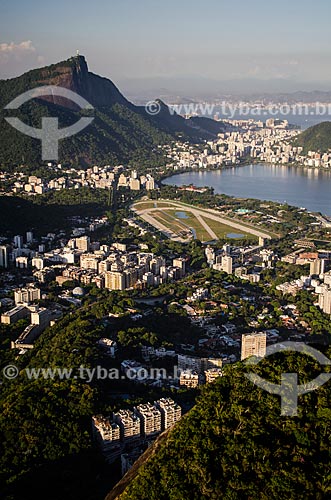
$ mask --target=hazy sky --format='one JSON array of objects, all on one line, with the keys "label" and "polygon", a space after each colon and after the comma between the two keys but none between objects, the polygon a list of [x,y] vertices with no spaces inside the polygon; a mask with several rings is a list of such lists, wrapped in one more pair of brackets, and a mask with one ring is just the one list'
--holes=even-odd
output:
[{"label": "hazy sky", "polygon": [[180,79],[239,80],[255,79],[260,80],[280,80],[291,88],[319,87],[331,89],[331,0],[239,0],[235,1],[211,0],[88,0],[0,0],[0,79],[15,76],[33,67],[41,66],[66,59],[75,53],[77,49],[86,56],[90,70],[113,79],[115,83],[122,83],[129,79],[147,78],[157,84],[171,82],[173,89]]}]

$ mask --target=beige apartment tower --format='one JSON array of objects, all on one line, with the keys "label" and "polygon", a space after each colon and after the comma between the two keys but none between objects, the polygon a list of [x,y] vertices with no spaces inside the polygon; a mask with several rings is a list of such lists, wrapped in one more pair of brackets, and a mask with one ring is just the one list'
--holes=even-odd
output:
[{"label": "beige apartment tower", "polygon": [[266,354],[266,333],[256,333],[252,334],[242,334],[241,355],[241,361],[251,356],[264,357]]}]

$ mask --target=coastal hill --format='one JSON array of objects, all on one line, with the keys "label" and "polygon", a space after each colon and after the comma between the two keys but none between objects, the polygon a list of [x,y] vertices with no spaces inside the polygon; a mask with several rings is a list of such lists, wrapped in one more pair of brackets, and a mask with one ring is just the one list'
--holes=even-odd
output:
[{"label": "coastal hill", "polygon": [[331,149],[331,121],[326,121],[313,126],[302,132],[299,136],[295,138],[294,143],[295,146],[301,146],[304,148],[303,151],[306,155],[310,151],[320,152],[322,153],[326,152]]},{"label": "coastal hill", "polygon": [[[108,495],[105,500],[166,500],[191,499],[195,500],[244,499],[323,499],[330,498],[331,489],[329,480],[330,440],[329,426],[331,389],[329,383],[315,391],[299,397],[298,406],[298,416],[280,416],[280,398],[254,386],[244,375],[247,368],[240,364],[224,368],[224,376],[205,387],[195,407],[172,429],[157,441],[154,448],[148,450]],[[259,374],[279,385],[281,372],[299,372],[299,383],[311,380],[316,376],[316,365],[306,356],[296,353],[289,353],[266,359],[259,363]]]},{"label": "coastal hill", "polygon": [[50,66],[30,71],[16,78],[0,81],[0,140],[1,144],[0,155],[0,164],[31,164],[40,162],[40,141],[26,136],[12,128],[5,120],[5,116],[17,116],[24,122],[36,127],[41,127],[41,117],[54,116],[59,117],[59,128],[74,124],[83,113],[74,103],[61,97],[49,96],[31,100],[16,110],[4,110],[3,108],[17,96],[33,88],[48,85],[54,85],[70,89],[86,99],[94,108],[94,121],[83,131],[60,142],[59,161],[72,163],[121,162],[149,155],[152,148],[178,137],[195,141],[215,137],[222,129],[223,123],[207,119],[200,123],[195,120],[185,119],[175,113],[170,113],[168,107],[160,101],[156,101],[161,111],[154,115],[148,114],[144,107],[136,106],[126,99],[112,81],[90,72],[84,56],[76,56],[69,59]]}]

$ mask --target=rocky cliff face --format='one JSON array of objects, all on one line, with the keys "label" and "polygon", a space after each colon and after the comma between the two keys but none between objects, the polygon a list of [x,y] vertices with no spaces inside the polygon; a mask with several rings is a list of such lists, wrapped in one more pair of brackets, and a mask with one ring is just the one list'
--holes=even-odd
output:
[{"label": "rocky cliff face", "polygon": [[[39,85],[53,85],[63,87],[69,89],[83,97],[94,106],[98,107],[103,106],[111,106],[117,103],[130,107],[134,107],[125,98],[116,87],[109,79],[98,76],[88,71],[87,63],[84,56],[76,56],[64,62],[39,70],[41,78],[35,82]],[[70,109],[78,109],[75,104],[67,100],[57,96],[48,96],[41,98],[52,103],[61,105]]]}]

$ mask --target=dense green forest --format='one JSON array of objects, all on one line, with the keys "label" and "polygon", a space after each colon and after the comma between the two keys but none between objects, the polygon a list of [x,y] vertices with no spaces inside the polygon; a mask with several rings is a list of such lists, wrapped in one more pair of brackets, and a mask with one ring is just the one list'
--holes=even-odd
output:
[{"label": "dense green forest", "polygon": [[39,235],[62,229],[68,229],[71,225],[69,218],[76,216],[85,217],[103,215],[110,208],[109,199],[109,191],[100,189],[92,190],[86,188],[82,188],[78,190],[69,190],[53,191],[34,197],[4,196],[0,196],[0,231],[3,236],[24,233],[28,228],[34,230],[35,234]]},{"label": "dense green forest", "polygon": [[299,136],[294,139],[294,146],[302,146],[304,154],[306,154],[310,151],[320,152],[322,153],[326,152],[331,149],[331,121],[326,121],[313,126],[302,132]]},{"label": "dense green forest", "polygon": [[[280,402],[278,397],[253,386],[245,377],[246,367],[242,365],[231,365],[225,370],[224,375],[214,383],[205,387],[197,404],[170,433],[157,452],[139,469],[138,474],[120,497],[121,500],[185,500],[254,499],[328,499],[331,493],[330,455],[331,443],[329,430],[331,414],[331,395],[330,382],[316,391],[299,397],[298,417],[280,417]],[[279,384],[281,372],[298,372],[300,383],[313,379],[320,369],[311,358],[296,353],[277,355],[264,360],[258,367],[258,373]],[[115,498],[110,494],[106,500]]]}]

